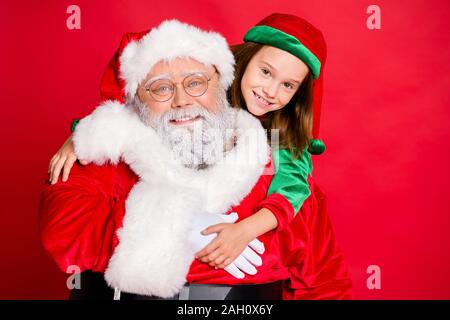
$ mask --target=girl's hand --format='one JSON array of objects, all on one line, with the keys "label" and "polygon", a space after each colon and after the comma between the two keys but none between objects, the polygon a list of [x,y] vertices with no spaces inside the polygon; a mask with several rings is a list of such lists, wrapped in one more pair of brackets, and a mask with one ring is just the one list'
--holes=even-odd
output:
[{"label": "girl's hand", "polygon": [[[61,169],[63,169],[63,174],[62,181],[66,182],[69,176],[70,171],[77,158],[75,154],[74,147],[71,134],[58,151],[52,158],[49,165],[48,171],[49,177],[49,182],[54,185],[58,180],[58,178],[61,173]],[[80,160],[80,163],[84,165],[88,164],[88,162],[84,160]]]},{"label": "girl's hand", "polygon": [[239,223],[234,224],[226,223],[217,224],[209,227],[202,232],[203,235],[207,235],[213,233],[218,233],[215,239],[203,249],[196,254],[196,257],[201,261],[217,268],[224,268],[235,260],[244,250],[255,237],[245,224]]}]

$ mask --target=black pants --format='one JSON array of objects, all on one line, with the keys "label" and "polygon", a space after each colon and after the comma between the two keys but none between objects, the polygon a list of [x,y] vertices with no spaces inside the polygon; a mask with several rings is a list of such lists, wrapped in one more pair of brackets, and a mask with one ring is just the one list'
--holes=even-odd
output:
[{"label": "black pants", "polygon": [[[232,286],[210,285],[198,285],[194,284],[185,286],[182,290],[183,293],[178,294],[171,298],[166,299],[154,296],[148,296],[133,294],[122,292],[120,299],[123,300],[212,300],[280,300],[282,297],[282,281],[272,282],[272,283],[253,285],[238,285]],[[103,273],[97,273],[89,271],[85,271],[81,273],[81,289],[71,289],[70,300],[112,300],[114,296],[114,290],[107,285]]]}]

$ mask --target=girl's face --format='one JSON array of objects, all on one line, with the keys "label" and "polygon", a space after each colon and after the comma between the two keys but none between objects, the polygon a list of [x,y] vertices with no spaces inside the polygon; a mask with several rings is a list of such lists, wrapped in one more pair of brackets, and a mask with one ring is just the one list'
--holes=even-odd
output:
[{"label": "girl's face", "polygon": [[263,46],[251,59],[244,73],[241,83],[241,90],[247,106],[248,111],[254,115],[259,116],[271,111],[280,109],[287,105],[300,86],[302,82],[308,73],[309,69],[300,59],[286,51],[270,46]]}]

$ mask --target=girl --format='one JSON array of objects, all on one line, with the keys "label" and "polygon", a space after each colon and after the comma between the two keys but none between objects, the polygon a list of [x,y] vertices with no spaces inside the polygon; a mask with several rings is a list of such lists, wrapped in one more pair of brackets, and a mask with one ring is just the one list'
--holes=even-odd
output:
[{"label": "girl", "polygon": [[[261,208],[255,215],[234,224],[218,224],[205,229],[203,234],[217,233],[217,237],[207,246],[196,255],[198,259],[217,268],[223,268],[234,260],[252,239],[276,228],[283,246],[285,265],[290,267],[291,279],[286,283],[285,298],[301,298],[306,288],[311,298],[311,288],[319,285],[311,279],[318,279],[308,272],[318,273],[316,262],[317,254],[311,243],[315,236],[312,224],[308,225],[307,214],[318,210],[320,190],[313,185],[315,197],[310,198],[311,192],[310,187],[312,167],[310,153],[321,154],[325,148],[321,141],[317,139],[319,126],[322,84],[322,72],[326,57],[326,46],[321,32],[303,19],[292,15],[282,14],[271,14],[246,33],[243,44],[233,48],[236,60],[235,80],[229,92],[230,101],[233,106],[245,109],[260,119],[265,128],[279,130],[280,148],[274,149],[272,153],[276,169],[266,199]],[[340,298],[349,297],[350,286],[346,271],[334,242],[330,240],[322,245],[334,255],[332,269],[324,256],[320,256],[321,268],[327,271],[320,274],[321,282],[336,283],[332,289],[322,290],[329,297],[332,291]],[[127,34],[105,72],[102,83],[102,94],[104,99],[114,99],[123,101],[123,82],[117,77],[119,66],[118,59],[124,47],[132,40],[138,39],[148,32],[136,34]],[[55,184],[63,167],[63,181],[67,180],[71,168],[76,160],[72,141],[70,137],[52,159],[49,166],[50,182]],[[327,235],[333,236],[328,224]],[[307,208],[301,207],[308,198]],[[299,214],[300,207],[305,214]],[[80,160],[83,165],[87,162]]]}]

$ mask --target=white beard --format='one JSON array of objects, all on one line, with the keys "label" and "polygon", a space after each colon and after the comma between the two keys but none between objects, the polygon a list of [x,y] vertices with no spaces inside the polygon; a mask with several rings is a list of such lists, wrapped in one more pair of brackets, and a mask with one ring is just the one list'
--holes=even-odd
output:
[{"label": "white beard", "polygon": [[105,273],[105,278],[108,284],[125,292],[164,297],[171,297],[179,291],[185,282],[185,277],[194,258],[195,249],[187,238],[193,227],[194,216],[201,220],[204,215],[225,213],[232,207],[237,205],[249,194],[261,175],[269,158],[269,150],[266,135],[259,121],[243,110],[237,111],[230,108],[235,114],[234,129],[236,136],[236,144],[216,164],[202,170],[194,170],[187,168],[171,158],[171,151],[154,129],[145,125],[134,109],[114,101],[107,101],[95,110],[93,114],[81,120],[74,133],[74,141],[77,157],[97,164],[125,162],[140,178],[128,195],[122,228],[118,231],[119,243],[115,249]]},{"label": "white beard", "polygon": [[[224,90],[219,90],[219,92],[216,104],[217,113],[210,112],[203,107],[198,105],[194,105],[186,108],[171,109],[157,117],[146,104],[141,103],[137,97],[131,102],[136,109],[140,118],[144,124],[153,128],[161,138],[163,142],[172,150],[172,154],[175,159],[188,168],[201,169],[205,168],[216,163],[222,159],[226,150],[225,146],[228,144],[233,135],[233,127],[236,114],[226,99],[226,95]],[[199,116],[200,119],[189,125],[178,127],[170,123],[171,120],[180,119],[186,117],[190,117],[194,118]]]}]

